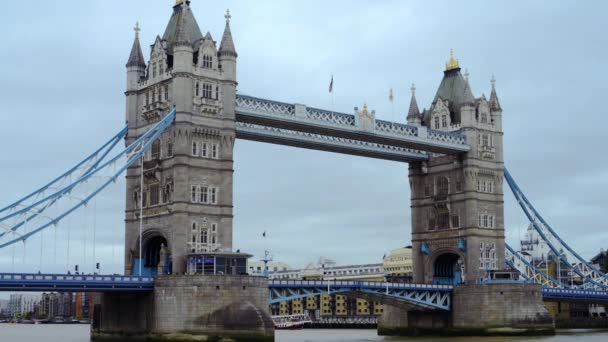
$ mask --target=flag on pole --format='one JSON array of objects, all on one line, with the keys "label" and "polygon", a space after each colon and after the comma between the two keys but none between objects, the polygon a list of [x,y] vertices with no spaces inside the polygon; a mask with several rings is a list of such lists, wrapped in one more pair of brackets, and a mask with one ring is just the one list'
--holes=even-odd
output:
[{"label": "flag on pole", "polygon": [[329,86],[329,93],[332,93],[333,91],[333,87],[334,81],[333,76],[332,74]]},{"label": "flag on pole", "polygon": [[392,86],[389,91],[389,101],[392,103],[394,100],[394,96]]}]

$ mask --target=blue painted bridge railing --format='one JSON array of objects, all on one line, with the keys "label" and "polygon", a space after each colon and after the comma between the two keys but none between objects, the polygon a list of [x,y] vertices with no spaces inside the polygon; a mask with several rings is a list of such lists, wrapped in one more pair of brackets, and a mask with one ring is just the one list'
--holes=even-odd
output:
[{"label": "blue painted bridge railing", "polygon": [[356,292],[380,299],[389,299],[404,302],[419,308],[429,310],[440,310],[449,311],[453,287],[450,285],[436,285],[357,281],[333,281],[329,280],[323,281],[269,280],[269,300],[270,304],[313,296],[328,294],[336,294]]},{"label": "blue painted bridge railing", "polygon": [[[327,294],[353,293],[359,293],[373,297],[402,301],[420,308],[430,310],[450,310],[453,286],[449,285],[411,284],[361,281],[309,281],[287,280],[269,280],[269,300],[270,304],[297,299]],[[152,291],[154,287],[154,278],[147,276],[97,275],[35,274],[0,273],[0,291],[60,292],[109,292]],[[571,289],[543,287],[543,299],[547,301],[579,301],[591,303],[608,303],[608,291],[599,291],[580,289]]]},{"label": "blue painted bridge railing", "polygon": [[127,276],[117,275],[78,275],[56,274],[6,274],[0,273],[0,291],[60,292],[102,292],[125,291],[152,291],[154,288],[154,279],[150,277]]}]

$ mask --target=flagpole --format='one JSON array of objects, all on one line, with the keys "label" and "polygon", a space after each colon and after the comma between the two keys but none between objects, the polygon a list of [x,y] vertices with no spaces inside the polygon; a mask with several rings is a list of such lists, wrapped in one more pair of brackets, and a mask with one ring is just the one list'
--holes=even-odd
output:
[{"label": "flagpole", "polygon": [[331,98],[331,109],[332,115],[335,111],[334,94],[333,88],[334,80],[333,73],[332,73],[329,87],[329,91]]}]

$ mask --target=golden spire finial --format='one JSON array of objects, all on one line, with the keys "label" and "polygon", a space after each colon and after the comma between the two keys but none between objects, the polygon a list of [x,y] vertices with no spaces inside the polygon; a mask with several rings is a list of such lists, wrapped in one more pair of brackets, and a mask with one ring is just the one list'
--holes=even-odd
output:
[{"label": "golden spire finial", "polygon": [[177,6],[182,4],[186,1],[184,0],[176,0],[175,6]]},{"label": "golden spire finial", "polygon": [[366,102],[364,102],[363,106],[362,113],[368,113],[368,107]]},{"label": "golden spire finial", "polygon": [[460,68],[458,60],[454,58],[453,49],[450,49],[450,58],[448,62],[446,63],[446,67],[445,71],[453,70],[456,69]]}]

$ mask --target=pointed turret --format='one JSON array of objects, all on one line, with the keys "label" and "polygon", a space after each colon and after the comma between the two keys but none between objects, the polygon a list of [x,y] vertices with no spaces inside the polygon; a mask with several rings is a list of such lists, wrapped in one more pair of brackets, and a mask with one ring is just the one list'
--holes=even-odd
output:
[{"label": "pointed turret", "polygon": [[408,124],[415,125],[420,125],[421,123],[421,116],[419,108],[417,102],[415,94],[416,89],[415,84],[412,84],[411,89],[411,94],[412,92],[410,104],[408,112],[407,119]]},{"label": "pointed turret", "polygon": [[219,52],[218,52],[220,57],[225,56],[231,56],[236,58],[238,56],[236,51],[231,32],[230,26],[230,22],[231,16],[228,9],[225,16],[226,21],[226,25],[221,42]]},{"label": "pointed turret", "polygon": [[141,30],[137,22],[134,29],[135,33],[135,37],[129,58],[126,67],[138,67],[145,68],[146,64],[143,55],[139,39],[139,33]]},{"label": "pointed turret", "polygon": [[[180,20],[178,22],[176,28],[175,35],[174,46],[192,46],[193,42],[191,28],[189,23],[190,19],[188,15],[182,15]],[[181,4],[182,11],[190,12],[189,6],[186,1]]]},{"label": "pointed turret", "polygon": [[502,111],[496,91],[495,87],[495,83],[496,81],[494,77],[495,76],[492,76],[491,83],[491,93],[489,102],[490,104],[490,109],[493,111]]},{"label": "pointed turret", "polygon": [[[453,51],[451,51],[449,60],[444,71],[444,76],[440,84],[434,99],[433,104],[439,99],[447,101],[452,123],[461,123],[461,109],[464,104],[475,103],[474,96],[467,81],[460,72],[461,70],[458,59],[454,58]],[[424,120],[428,125],[429,118],[425,116]]]},{"label": "pointed turret", "polygon": [[179,43],[180,45],[189,44],[191,45],[204,37],[192,12],[190,5],[190,1],[178,0],[173,8],[173,13],[163,35],[162,39],[167,42],[167,50],[169,54],[173,54],[173,48],[175,44]]},{"label": "pointed turret", "polygon": [[462,102],[463,105],[467,105],[474,106],[475,104],[475,99],[472,92],[470,88],[469,78],[469,74],[468,70],[465,69],[464,80],[465,78],[465,85],[464,94]]}]

